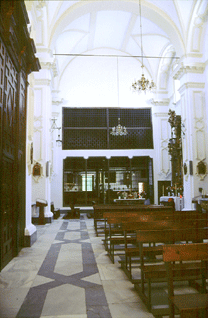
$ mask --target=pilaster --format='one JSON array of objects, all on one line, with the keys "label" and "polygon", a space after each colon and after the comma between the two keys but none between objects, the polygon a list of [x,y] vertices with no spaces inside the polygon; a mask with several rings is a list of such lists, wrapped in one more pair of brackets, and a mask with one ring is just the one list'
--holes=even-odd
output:
[{"label": "pilaster", "polygon": [[155,151],[154,166],[153,164],[154,170],[154,180],[155,198],[157,198],[159,189],[158,188],[158,181],[164,181],[171,180],[171,170],[170,159],[168,151],[168,144],[170,132],[168,121],[169,98],[162,98],[160,99],[153,99],[151,100],[153,116],[152,123],[153,121],[153,129],[154,147]]},{"label": "pilaster", "polygon": [[184,190],[185,204],[184,209],[193,209],[192,199],[200,194],[198,188],[202,188],[204,192],[208,193],[207,172],[202,178],[198,172],[197,166],[200,161],[204,162],[206,166],[208,162],[208,152],[206,148],[207,132],[206,121],[207,123],[205,100],[205,80],[204,75],[205,65],[202,63],[191,63],[188,65],[187,61],[179,64],[175,70],[174,79],[180,79],[180,87],[179,91],[181,96],[181,105],[182,123],[184,135],[182,140],[183,148],[183,163],[186,167],[184,170]]},{"label": "pilaster", "polygon": [[51,222],[53,215],[50,210],[51,200],[51,182],[50,178],[51,152],[52,145],[51,134],[50,130],[51,124],[50,117],[51,119],[52,97],[51,99],[52,91],[52,82],[53,76],[52,67],[52,63],[48,62],[48,63],[43,62],[41,65],[42,69],[40,73],[35,78],[35,84],[34,91],[35,89],[34,102],[34,164],[39,165],[40,169],[38,174],[35,174],[33,170],[32,199],[34,203],[38,199],[45,200],[49,204],[45,207],[44,212],[45,218],[47,222]]}]

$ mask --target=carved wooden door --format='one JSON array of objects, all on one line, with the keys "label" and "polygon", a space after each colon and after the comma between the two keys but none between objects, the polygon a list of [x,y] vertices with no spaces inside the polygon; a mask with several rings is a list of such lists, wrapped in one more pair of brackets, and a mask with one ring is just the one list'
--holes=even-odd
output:
[{"label": "carved wooden door", "polygon": [[11,198],[14,198],[13,176],[14,174],[14,161],[8,158],[3,158],[3,172],[2,195],[2,227],[1,231],[2,241],[1,247],[2,253],[1,257],[2,259],[2,268],[12,259],[14,250],[14,229],[15,225],[14,214],[14,200],[11,200]]},{"label": "carved wooden door", "polygon": [[0,44],[1,76],[1,90],[0,94],[1,102],[1,153],[2,158],[0,168],[1,184],[1,255],[1,266],[2,268],[11,260],[14,255],[16,247],[16,234],[17,230],[16,217],[16,209],[17,195],[15,190],[17,181],[16,176],[17,172],[16,157],[16,146],[17,108],[17,72],[12,61],[6,51],[5,47],[1,40]]}]

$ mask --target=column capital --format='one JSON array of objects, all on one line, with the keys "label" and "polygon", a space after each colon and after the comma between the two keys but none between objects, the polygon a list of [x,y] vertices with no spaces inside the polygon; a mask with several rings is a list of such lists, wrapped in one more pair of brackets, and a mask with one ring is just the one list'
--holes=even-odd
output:
[{"label": "column capital", "polygon": [[55,60],[52,62],[41,62],[41,65],[42,69],[51,70],[53,75],[53,77],[59,76],[58,75],[58,68],[57,61]]}]

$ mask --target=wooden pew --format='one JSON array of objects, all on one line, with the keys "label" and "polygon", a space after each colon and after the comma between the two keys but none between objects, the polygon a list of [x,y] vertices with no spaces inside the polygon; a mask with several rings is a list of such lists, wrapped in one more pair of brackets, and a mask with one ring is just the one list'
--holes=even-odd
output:
[{"label": "wooden pew", "polygon": [[[104,212],[103,216],[105,220],[105,237],[104,242],[105,248],[114,264],[114,259],[115,245],[117,245],[126,244],[125,240],[125,236],[127,232],[133,233],[136,229],[136,223],[137,225],[137,229],[153,229],[153,225],[156,229],[169,228],[173,228],[174,224],[173,221],[176,222],[178,229],[178,223],[184,224],[184,220],[188,220],[186,222],[190,219],[188,226],[196,225],[201,226],[198,220],[205,216],[200,213],[187,211],[183,211],[184,213],[180,211],[175,212],[168,210],[167,211],[163,209],[162,210],[154,208],[155,209],[145,210],[146,211],[141,210],[136,212],[119,212],[121,211],[113,212]],[[131,257],[135,256],[136,249],[130,249],[125,245],[126,251],[126,258],[125,256],[126,263],[125,267],[128,273],[127,264],[127,257],[129,260],[129,268],[130,280],[131,278]],[[128,238],[128,243],[135,244],[135,239],[131,234],[131,238]],[[144,227],[141,223],[154,222],[156,221],[159,223],[153,223],[148,226]],[[125,227],[121,228],[124,223],[126,223]],[[194,217],[196,220],[192,221]],[[167,223],[168,220],[169,226]]]},{"label": "wooden pew", "polygon": [[97,237],[99,234],[103,234],[104,226],[104,220],[103,213],[106,212],[113,212],[111,213],[118,212],[126,212],[124,211],[133,212],[141,211],[139,212],[145,211],[149,211],[158,209],[166,211],[173,211],[173,207],[169,206],[155,205],[143,206],[145,205],[124,205],[112,204],[110,205],[105,204],[101,205],[95,205],[93,206],[94,210],[94,226]]},{"label": "wooden pew", "polygon": [[[161,249],[163,253],[163,247],[154,246],[152,247],[144,247],[144,243],[153,243],[172,244],[178,242],[189,242],[187,241],[196,242],[203,242],[204,239],[208,239],[208,228],[200,228],[196,226],[194,227],[188,229],[184,228],[180,229],[160,230],[145,231],[141,230],[137,231],[137,241],[139,244],[139,249],[141,272],[141,281],[135,281],[134,284],[135,288],[139,291],[140,296],[151,312],[156,316],[164,315],[168,313],[166,308],[163,309],[161,308],[158,310],[152,306],[151,293],[151,284],[154,282],[167,282],[166,269],[164,263],[155,265],[145,264],[144,258],[145,252],[154,252],[154,249]],[[147,283],[148,290],[146,296],[145,289],[145,283]]]},{"label": "wooden pew", "polygon": [[[121,228],[124,232],[124,237],[130,232],[140,230],[152,230],[175,229],[199,228],[201,228],[208,226],[208,219],[189,219],[189,217],[185,218],[184,214],[181,222],[180,218],[179,221],[169,217],[169,218],[165,220],[161,220],[156,217],[149,221],[143,222],[138,222],[135,218],[132,224],[131,218],[128,222],[121,220]],[[137,264],[139,261],[139,247],[131,248],[127,246],[128,242],[126,242],[125,247],[125,257],[123,261],[121,261],[121,266],[131,281],[132,279],[132,257],[136,261],[137,258]],[[152,248],[143,248],[143,252],[147,255],[154,257],[157,255],[161,255],[162,251],[162,246]],[[135,266],[138,267],[138,265]]]},{"label": "wooden pew", "polygon": [[[114,264],[114,259],[115,245],[119,246],[127,243],[131,244],[135,244],[136,242],[135,236],[128,237],[124,235],[124,231],[120,227],[123,222],[140,222],[140,226],[148,221],[160,220],[160,222],[164,222],[163,220],[167,216],[169,209],[166,211],[164,208],[161,210],[154,207],[154,209],[145,210],[140,210],[133,212],[126,211],[122,212],[119,211],[115,212],[103,212],[103,216],[105,220],[105,237],[104,242],[105,248]],[[132,230],[130,234],[136,231]],[[172,219],[172,212],[170,216]],[[107,226],[108,223],[108,228]]]},{"label": "wooden pew", "polygon": [[[170,318],[174,318],[175,307],[177,308],[180,314],[181,318],[199,317],[204,318],[208,317],[208,295],[206,289],[206,279],[208,276],[208,243],[200,243],[198,244],[182,244],[178,245],[178,244],[163,246],[163,259],[165,263],[166,267],[168,282],[168,294],[169,300]],[[184,280],[184,276],[187,276],[188,273],[188,279],[194,279],[192,280],[200,279],[202,283],[202,293],[174,295],[174,286],[173,282],[176,277],[179,277],[180,280]],[[189,261],[189,268],[192,263],[194,266],[194,270],[187,273],[187,263],[185,263],[185,268],[183,268],[184,262],[186,262]]]}]

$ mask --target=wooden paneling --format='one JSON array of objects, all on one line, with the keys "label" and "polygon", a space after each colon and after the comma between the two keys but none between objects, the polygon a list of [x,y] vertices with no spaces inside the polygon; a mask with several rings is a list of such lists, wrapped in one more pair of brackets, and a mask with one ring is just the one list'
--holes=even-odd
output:
[{"label": "wooden paneling", "polygon": [[30,72],[40,70],[39,62],[35,55],[35,49],[33,41],[29,36],[27,29],[27,23],[29,23],[24,1],[19,1],[1,0],[0,3],[0,159],[0,256],[0,270],[15,256],[17,255],[24,243],[25,213],[25,171],[26,135],[26,108],[27,86],[27,76]]}]

